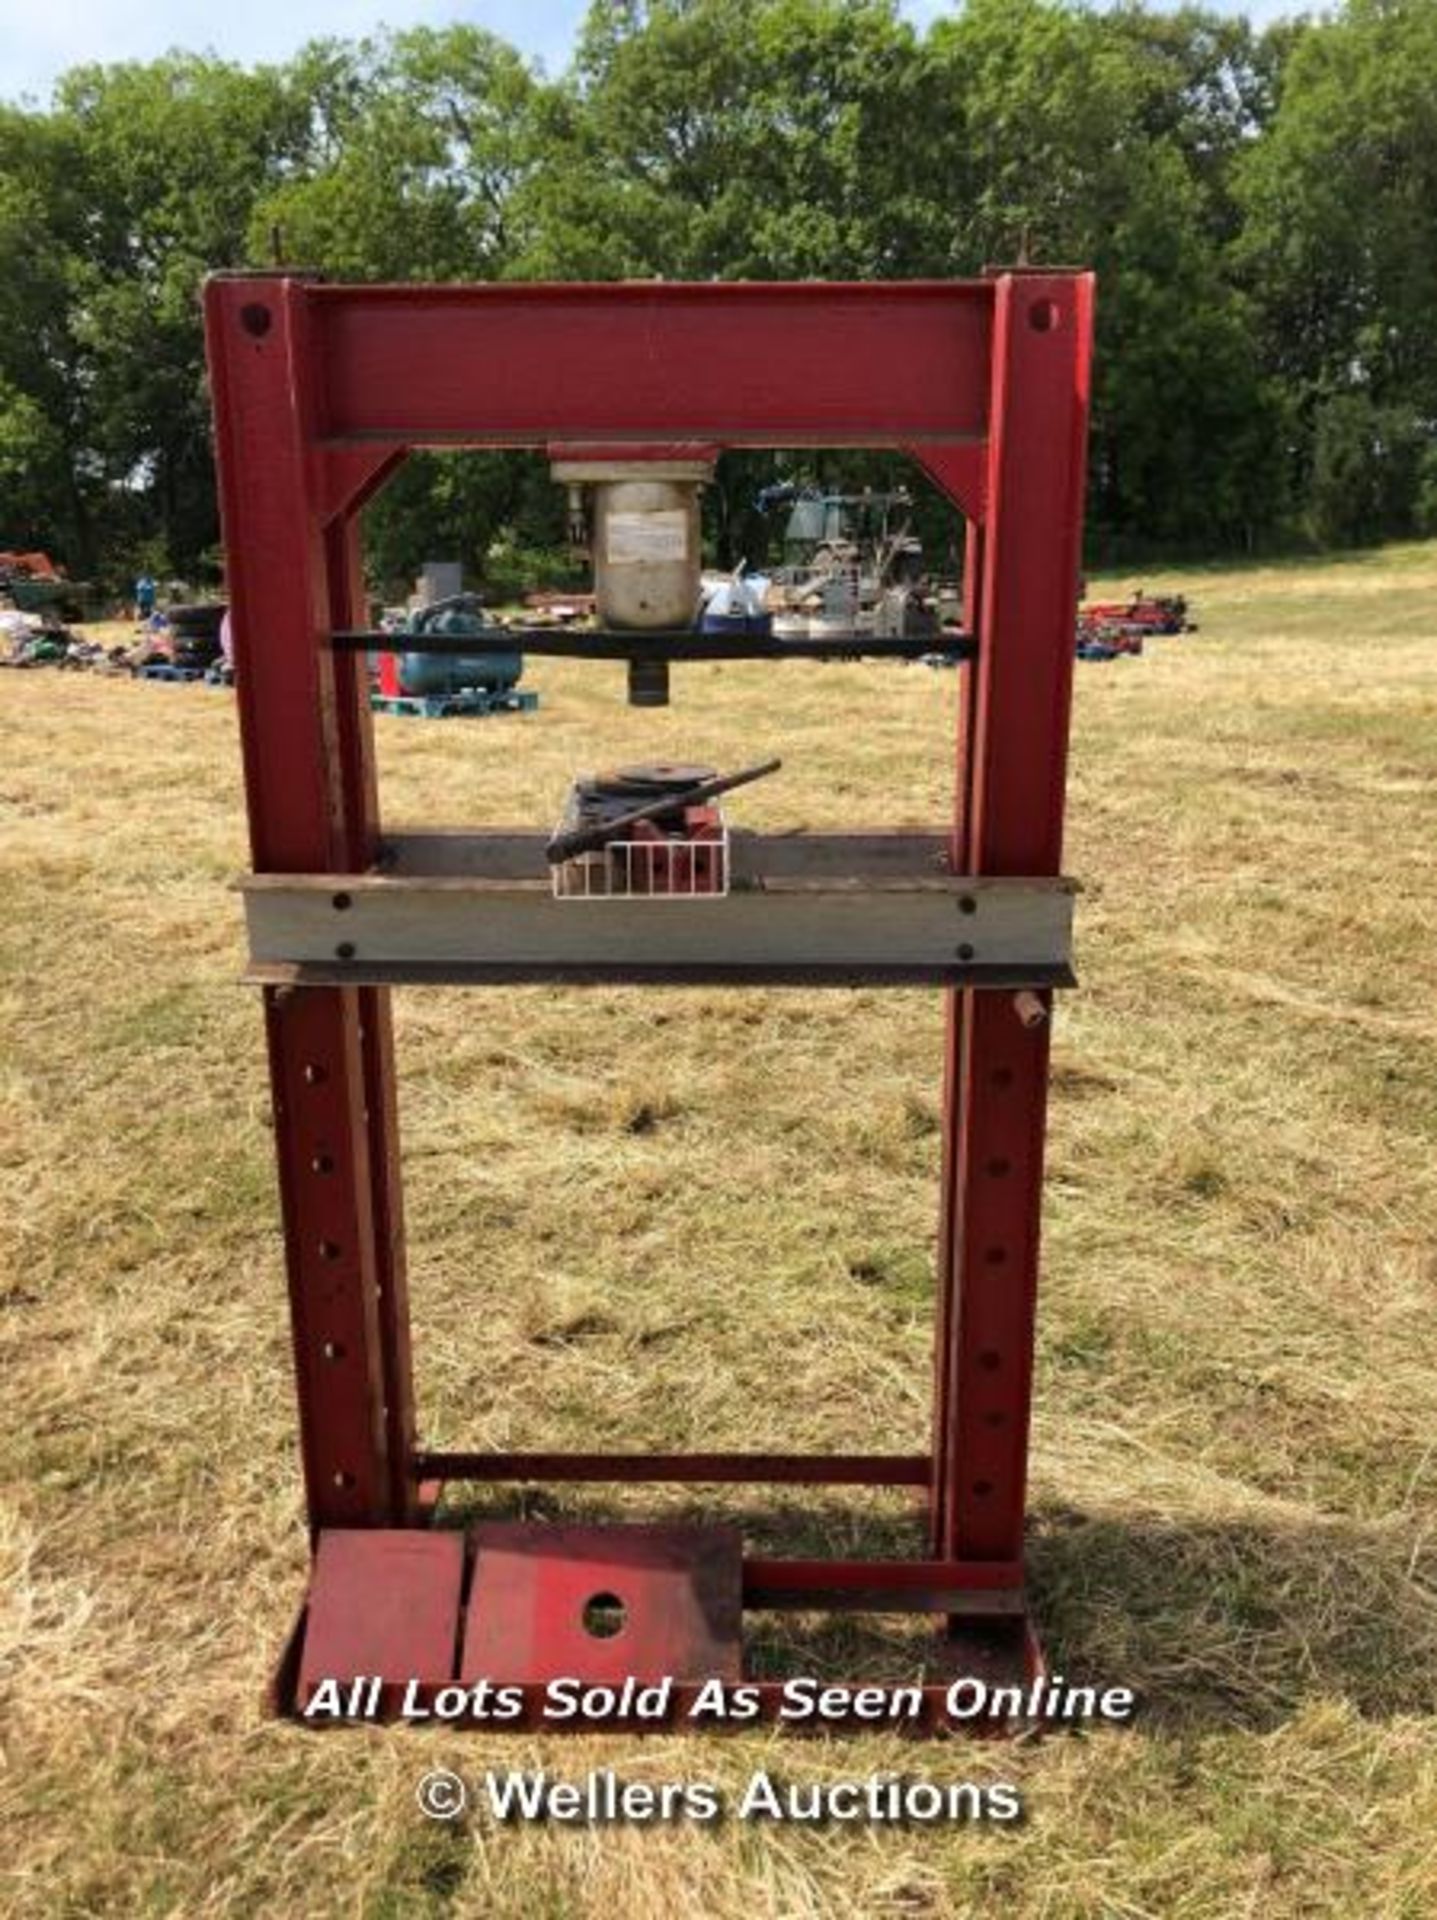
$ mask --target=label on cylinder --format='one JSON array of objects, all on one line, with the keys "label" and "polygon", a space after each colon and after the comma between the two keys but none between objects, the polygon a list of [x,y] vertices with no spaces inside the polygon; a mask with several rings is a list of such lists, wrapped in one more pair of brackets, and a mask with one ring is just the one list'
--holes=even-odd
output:
[{"label": "label on cylinder", "polygon": [[605,518],[606,560],[608,564],[683,562],[688,558],[688,514],[684,510],[662,509],[651,511],[612,512]]}]

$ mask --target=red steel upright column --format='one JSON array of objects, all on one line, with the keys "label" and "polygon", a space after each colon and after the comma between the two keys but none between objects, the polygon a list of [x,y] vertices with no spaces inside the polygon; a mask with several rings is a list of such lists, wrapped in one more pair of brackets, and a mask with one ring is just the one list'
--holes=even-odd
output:
[{"label": "red steel upright column", "polygon": [[[1048,1021],[1020,1018],[1016,995],[967,931],[981,907],[954,876],[1036,879],[1060,874],[1093,299],[1091,275],[1023,272],[960,283],[364,287],[259,275],[210,281],[205,303],[256,894],[287,892],[323,907],[322,952],[259,951],[264,989],[308,1512],[314,1530],[403,1527],[417,1520],[418,1477],[929,1486],[932,1538],[927,1561],[746,1562],[749,1605],[850,1604],[873,1595],[950,1620],[1023,1622],[1022,1551],[1048,1060]],[[978,654],[962,671],[955,812],[941,965],[923,976],[949,985],[932,1456],[431,1454],[416,1447],[388,984],[409,977],[348,932],[391,883],[381,871],[356,511],[412,447],[545,447],[549,446],[881,447],[913,455],[968,518],[966,621]],[[1070,980],[1065,930],[1060,956],[1017,976],[1044,984],[1021,997],[1046,1015],[1051,982]],[[369,1537],[362,1546],[373,1565],[415,1542]],[[339,1594],[346,1620],[370,1602],[362,1583]]]},{"label": "red steel upright column", "polygon": [[[954,848],[959,870],[988,875],[1052,875],[1060,870],[1084,477],[1093,294],[1092,276],[1022,274],[996,281],[985,525],[968,549],[979,570],[969,589],[981,645],[962,707],[959,761],[961,782]],[[1022,1555],[1048,1065],[1048,1021],[1025,1026],[1010,994],[964,989],[950,996],[934,1465],[933,1549],[954,1558],[1016,1560]]]},{"label": "red steel upright column", "polygon": [[[357,871],[369,863],[374,825],[367,710],[361,713],[362,668],[335,662],[326,634],[357,611],[353,543],[340,515],[325,523],[309,429],[313,407],[307,293],[302,283],[216,280],[206,290],[239,712],[254,866],[267,872]],[[410,1407],[406,1311],[402,1296],[387,1008],[382,990],[355,988],[267,989],[265,1000],[308,1512],[312,1526],[390,1524],[406,1516]]]},{"label": "red steel upright column", "polygon": [[[365,1124],[371,1187],[377,1301],[383,1378],[389,1498],[380,1518],[412,1518],[416,1510],[418,1489],[409,1469],[416,1437],[391,1003],[388,987],[363,987],[357,990]],[[379,810],[366,660],[357,654],[333,656],[336,722],[346,828],[346,866],[369,867],[378,852]],[[360,505],[398,462],[397,455],[378,458],[362,486],[328,524],[325,536],[331,607],[336,620],[363,625],[365,606],[357,513]]]}]

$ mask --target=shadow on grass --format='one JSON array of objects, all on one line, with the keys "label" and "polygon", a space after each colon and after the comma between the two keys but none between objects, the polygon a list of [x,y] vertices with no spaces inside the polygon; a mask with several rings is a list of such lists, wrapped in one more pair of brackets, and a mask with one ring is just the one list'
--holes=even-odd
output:
[{"label": "shadow on grass", "polygon": [[1437,1594],[1415,1576],[1411,1529],[1333,1520],[1288,1523],[1102,1515],[1048,1510],[1037,1515],[1029,1552],[1034,1608],[1051,1664],[1074,1676],[1134,1687],[1144,1699],[1144,1725],[1265,1730],[1286,1720],[1305,1703],[1340,1698],[1369,1719],[1429,1711],[1437,1694]]},{"label": "shadow on grass", "polygon": [[[1080,1684],[1132,1687],[1142,1699],[1140,1724],[1152,1731],[1269,1730],[1314,1701],[1340,1699],[1369,1719],[1429,1712],[1437,1690],[1437,1594],[1414,1566],[1411,1528],[1330,1520],[1170,1519],[1144,1513],[1091,1515],[1048,1507],[1030,1521],[1029,1562],[1032,1610],[1051,1669]],[[653,1493],[614,1499],[577,1490],[570,1496],[471,1496],[445,1508],[449,1523],[500,1515],[578,1521],[720,1522],[741,1528],[748,1552],[786,1556],[920,1557],[925,1549],[917,1504],[903,1495],[870,1495],[862,1505],[829,1495],[777,1496],[773,1505],[750,1507],[742,1494],[704,1500],[680,1491],[660,1503]],[[751,1668],[757,1674],[900,1684],[913,1679],[931,1647],[931,1615],[752,1614],[745,1629]]]}]

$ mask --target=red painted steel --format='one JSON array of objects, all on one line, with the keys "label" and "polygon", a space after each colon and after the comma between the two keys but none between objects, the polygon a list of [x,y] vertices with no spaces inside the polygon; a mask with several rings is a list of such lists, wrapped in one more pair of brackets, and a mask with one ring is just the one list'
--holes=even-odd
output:
[{"label": "red painted steel", "polygon": [[[417,1511],[417,1492],[407,1468],[416,1440],[390,992],[388,988],[364,987],[358,990],[358,1035],[374,1255],[374,1270],[389,1489],[385,1518],[411,1519]],[[362,655],[335,657],[335,736],[343,786],[346,866],[359,870],[373,865],[379,857],[379,805],[367,663]],[[325,539],[330,606],[337,620],[363,617],[365,606],[359,534],[354,505],[380,483],[378,467],[359,480],[347,514],[326,526]]]},{"label": "red painted steel", "polygon": [[681,283],[454,287],[312,287],[310,304],[325,372],[320,433],[331,442],[374,438],[397,444],[694,443],[725,445],[891,445],[982,437],[986,428],[992,294],[989,283],[897,282],[884,284]]},{"label": "red painted steel", "polygon": [[316,490],[319,513],[325,524],[335,520],[348,522],[382,487],[403,462],[405,450],[382,446],[361,445],[324,448],[316,452],[314,463],[317,475]]},{"label": "red painted steel", "polygon": [[[414,445],[585,445],[636,454],[687,446],[857,445],[901,448],[921,463],[969,519],[966,628],[979,636],[979,659],[960,671],[956,870],[1032,876],[1059,871],[1092,312],[1090,275],[1021,273],[968,283],[345,287],[272,276],[212,280],[206,310],[251,837],[257,871],[346,874],[375,858],[379,825],[363,657],[330,648],[328,635],[364,624],[354,515]],[[659,1478],[926,1485],[931,1505],[932,1559],[912,1562],[751,1562],[750,1594],[908,1597],[916,1609],[959,1597],[951,1654],[1037,1667],[1027,1622],[968,1618],[964,1594],[1020,1607],[1023,1514],[1047,1067],[1047,1024],[1024,1025],[998,986],[952,994],[946,1059],[933,1456],[610,1456],[421,1454],[415,1445],[388,989],[327,984],[265,990],[304,1463],[311,1525],[381,1528],[419,1523],[418,1481],[449,1470],[474,1477]],[[512,1610],[493,1630],[512,1652],[521,1614],[553,1638],[522,1658],[547,1673],[572,1645],[570,1580],[588,1576],[574,1529],[547,1530],[555,1561],[519,1554],[498,1584]],[[468,1668],[491,1650],[484,1606],[470,1612]],[[645,1649],[678,1654],[658,1627]],[[592,1552],[620,1550],[607,1529]],[[649,1573],[634,1588],[647,1611]]]},{"label": "red painted steel", "polygon": [[895,1591],[932,1585],[963,1587],[978,1590],[998,1591],[1021,1588],[1024,1577],[1022,1560],[961,1562],[942,1560],[835,1561],[811,1559],[750,1558],[744,1562],[745,1585],[773,1592],[797,1595],[866,1587],[887,1587]]},{"label": "red painted steel", "polygon": [[[471,1529],[474,1562],[461,1659],[461,1680],[528,1683],[562,1675],[593,1683],[718,1678],[735,1681],[741,1676],[742,1542],[738,1529],[703,1526],[576,1526],[494,1522]],[[585,1624],[597,1602],[595,1624]]]},{"label": "red painted steel", "polygon": [[326,1530],[319,1535],[311,1580],[307,1621],[295,1695],[302,1709],[320,1682],[379,1679],[392,1689],[412,1679],[426,1686],[441,1686],[454,1676],[464,1564],[463,1535],[405,1528],[394,1530]]},{"label": "red painted steel", "polygon": [[[256,870],[345,872],[367,864],[376,822],[365,718],[359,717],[361,662],[340,663],[322,641],[329,628],[356,612],[353,549],[323,527],[312,454],[315,367],[305,288],[287,281],[215,281],[206,290],[207,328],[250,833]],[[383,1028],[369,990],[337,987],[299,992],[266,991],[266,1008],[303,1456],[311,1525],[384,1524],[408,1515],[409,1488],[403,1461],[391,1457],[391,1436],[402,1440],[409,1381],[390,1376],[403,1357],[380,1319],[397,1222],[381,1218],[375,1195],[393,1190],[390,1129],[371,1125],[382,1067]]]},{"label": "red painted steel", "polygon": [[744,1561],[744,1605],[753,1609],[848,1610],[870,1612],[930,1612],[1020,1616],[1026,1611],[1022,1563],[895,1560],[851,1561],[784,1560],[750,1557]]},{"label": "red painted steel", "polygon": [[486,1482],[550,1481],[571,1483],[782,1484],[839,1484],[885,1486],[928,1486],[933,1466],[928,1456],[870,1455],[691,1454],[611,1454],[420,1452],[413,1456],[411,1472],[415,1479]]},{"label": "red painted steel", "polygon": [[[982,566],[973,587],[980,649],[963,709],[960,758],[964,778],[954,844],[967,871],[985,874],[1057,874],[1060,864],[1082,513],[1093,289],[1092,277],[1021,275],[997,281],[986,520],[978,548]],[[957,1558],[1013,1558],[1022,1551],[1048,1061],[1048,1023],[1024,1027],[1006,994],[965,991],[951,1019],[945,1125],[939,1384],[935,1414],[934,1551]]]}]

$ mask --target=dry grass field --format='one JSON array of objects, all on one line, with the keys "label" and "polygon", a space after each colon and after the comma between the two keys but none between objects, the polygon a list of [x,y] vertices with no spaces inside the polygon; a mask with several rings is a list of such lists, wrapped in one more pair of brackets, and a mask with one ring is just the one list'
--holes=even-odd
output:
[{"label": "dry grass field", "polygon": [[[1004,1747],[862,1738],[582,1739],[368,1729],[323,1736],[266,1720],[260,1695],[300,1593],[305,1554],[259,1016],[238,975],[242,821],[232,697],[222,692],[37,672],[0,674],[0,1366],[0,1911],[16,1915],[948,1916],[1432,1915],[1437,1898],[1437,546],[1324,563],[1163,577],[1194,596],[1202,632],[1079,673],[1068,867],[1079,879],[1079,990],[1058,1014],[1033,1472],[1032,1578],[1049,1649],[1064,1673],[1142,1690],[1136,1726]],[[937,994],[401,993],[398,1011],[417,1355],[425,1438],[437,1444],[915,1449],[925,1444],[941,1009]],[[379,723],[388,819],[548,821],[573,768],[662,750],[725,764],[782,751],[784,774],[735,798],[742,823],[939,820],[948,787],[954,677],[901,667],[679,668],[668,713],[629,712],[618,668],[536,663],[541,713],[477,723]],[[740,1783],[761,1763],[797,1782],[889,1771],[1018,1783],[1028,1814],[1015,1828],[426,1826],[414,1782],[433,1763]],[[901,1502],[834,1494],[814,1514],[746,1513],[755,1540],[917,1546]],[[857,1636],[845,1657],[907,1675],[912,1648]],[[611,1511],[591,1495],[530,1503],[544,1513]]]}]

